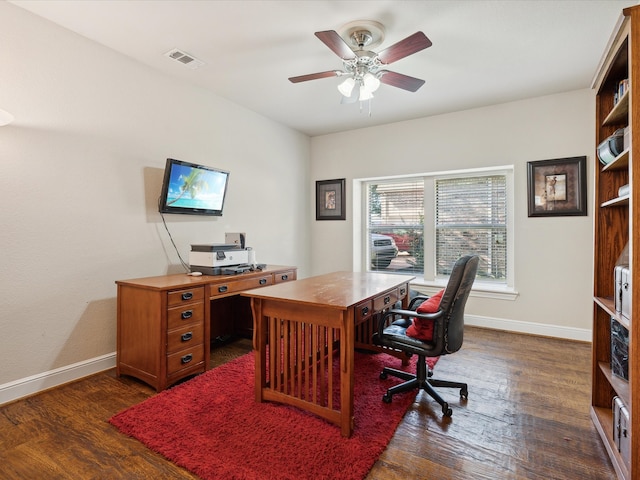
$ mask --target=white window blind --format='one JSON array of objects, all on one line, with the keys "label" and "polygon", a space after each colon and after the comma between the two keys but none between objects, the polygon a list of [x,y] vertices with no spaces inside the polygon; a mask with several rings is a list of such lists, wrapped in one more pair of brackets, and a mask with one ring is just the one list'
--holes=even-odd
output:
[{"label": "white window blind", "polygon": [[369,199],[370,207],[369,216],[371,228],[394,228],[422,224],[424,213],[424,182],[421,177],[412,181],[369,184]]},{"label": "white window blind", "polygon": [[[393,180],[371,183],[367,187],[367,229],[369,238],[379,239],[379,234],[392,238],[398,250],[397,256],[391,259],[390,266],[386,266],[386,261],[372,262],[371,268],[377,270],[390,268],[400,273],[422,272],[424,255],[423,244],[424,220],[424,181],[422,177],[399,180]],[[376,244],[372,241],[370,250],[375,250]],[[370,255],[375,258],[375,252],[371,251]]]},{"label": "white window blind", "polygon": [[505,175],[492,175],[460,178],[435,179],[436,275],[450,275],[452,265],[461,255],[470,254],[480,255],[478,277],[489,280],[506,281],[507,273],[507,184]]}]

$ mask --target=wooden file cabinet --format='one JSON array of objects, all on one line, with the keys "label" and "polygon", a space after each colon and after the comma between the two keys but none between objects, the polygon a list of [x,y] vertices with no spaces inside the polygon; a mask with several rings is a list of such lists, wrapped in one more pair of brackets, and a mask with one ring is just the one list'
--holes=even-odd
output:
[{"label": "wooden file cabinet", "polygon": [[[293,267],[270,266],[263,271],[249,272],[234,276],[208,276],[194,277],[183,274],[117,281],[117,375],[129,375],[141,380],[160,391],[181,379],[194,374],[204,373],[209,367],[211,337],[228,330],[230,318],[235,324],[233,330],[250,335],[252,328],[251,312],[238,295],[243,291],[297,279],[297,270]],[[234,302],[232,310],[228,311],[229,302]]]}]

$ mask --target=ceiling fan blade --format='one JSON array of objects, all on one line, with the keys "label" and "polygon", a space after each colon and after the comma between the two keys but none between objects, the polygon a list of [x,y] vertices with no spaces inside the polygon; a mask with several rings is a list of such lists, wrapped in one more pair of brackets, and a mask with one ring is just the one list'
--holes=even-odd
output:
[{"label": "ceiling fan blade", "polygon": [[380,62],[384,64],[389,64],[422,50],[431,46],[432,42],[427,38],[423,32],[419,31],[414,34],[379,52],[377,57]]},{"label": "ceiling fan blade", "polygon": [[386,70],[383,70],[379,73],[383,73],[380,77],[380,82],[396,87],[413,92],[416,92],[426,81],[417,78],[394,72]]},{"label": "ceiling fan blade", "polygon": [[332,30],[315,32],[315,35],[337,55],[344,60],[352,60],[356,58],[356,56],[354,52],[338,33]]},{"label": "ceiling fan blade", "polygon": [[293,83],[305,82],[306,81],[324,78],[339,76],[343,72],[336,70],[332,70],[330,71],[320,72],[316,73],[299,76],[294,77],[290,77],[289,80]]}]

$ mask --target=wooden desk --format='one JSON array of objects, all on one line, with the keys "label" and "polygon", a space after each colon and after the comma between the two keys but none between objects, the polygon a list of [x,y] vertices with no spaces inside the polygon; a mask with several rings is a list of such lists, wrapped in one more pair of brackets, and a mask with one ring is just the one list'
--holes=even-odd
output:
[{"label": "wooden desk", "polygon": [[278,401],[310,411],[340,426],[342,435],[348,438],[353,430],[354,350],[356,346],[373,348],[371,337],[356,339],[356,329],[365,324],[370,332],[378,313],[392,307],[399,300],[407,307],[410,278],[396,275],[361,272],[337,272],[287,283],[244,292],[243,296],[251,297],[254,322],[255,376],[255,389],[256,401]]},{"label": "wooden desk", "polygon": [[[117,281],[117,351],[116,374],[133,376],[147,383],[159,391],[185,377],[205,371],[210,368],[210,344],[212,331],[219,331],[219,324],[228,316],[241,323],[245,316],[251,323],[251,315],[246,305],[247,312],[230,310],[226,300],[231,300],[245,290],[277,284],[296,279],[297,271],[295,267],[270,265],[262,271],[248,272],[239,275],[191,276],[184,274],[169,275]],[[219,313],[216,303],[220,305]]]}]

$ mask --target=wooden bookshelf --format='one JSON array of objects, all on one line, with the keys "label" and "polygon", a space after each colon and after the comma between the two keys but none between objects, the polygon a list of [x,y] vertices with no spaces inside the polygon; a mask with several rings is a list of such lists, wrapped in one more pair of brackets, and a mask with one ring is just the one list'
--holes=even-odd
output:
[{"label": "wooden bookshelf", "polygon": [[[631,307],[629,319],[617,312],[614,300],[615,291],[614,270],[619,257],[626,245],[629,244],[629,265],[632,279],[640,269],[640,238],[638,222],[634,221],[634,212],[640,212],[640,194],[634,192],[634,188],[640,188],[640,160],[634,166],[633,158],[640,159],[640,88],[640,5],[623,10],[594,79],[593,86],[596,92],[596,146],[601,144],[618,129],[629,127],[629,147],[608,164],[603,166],[595,156],[594,231],[593,248],[594,264],[592,387],[591,416],[619,478],[626,480],[640,480],[640,326],[634,326],[635,320],[640,318],[640,284],[634,279],[631,283]],[[611,322],[618,322],[629,331],[629,381],[614,374],[611,365]],[[616,443],[612,402],[615,396],[621,397],[629,412],[630,458],[626,459],[620,453]],[[620,195],[619,188],[627,184],[631,187],[628,194]]]}]

